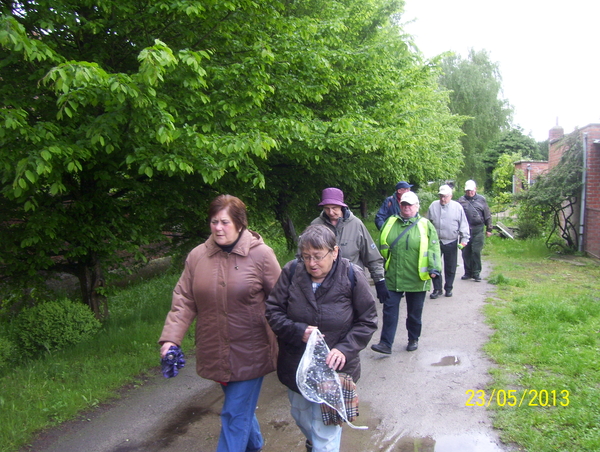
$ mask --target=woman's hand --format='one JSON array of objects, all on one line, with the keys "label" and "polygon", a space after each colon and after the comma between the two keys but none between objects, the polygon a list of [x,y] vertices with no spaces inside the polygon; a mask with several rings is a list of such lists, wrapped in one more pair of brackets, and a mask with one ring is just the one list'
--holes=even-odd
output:
[{"label": "woman's hand", "polygon": [[345,365],[346,361],[346,357],[342,352],[335,348],[331,349],[331,350],[326,358],[326,363],[331,369],[336,370],[341,370]]},{"label": "woman's hand", "polygon": [[161,347],[160,352],[160,353],[161,358],[164,358],[168,351],[171,346],[176,346],[178,345],[172,342],[164,342]]},{"label": "woman's hand", "polygon": [[302,341],[306,344],[313,330],[318,329],[318,327],[308,325],[303,335]]}]

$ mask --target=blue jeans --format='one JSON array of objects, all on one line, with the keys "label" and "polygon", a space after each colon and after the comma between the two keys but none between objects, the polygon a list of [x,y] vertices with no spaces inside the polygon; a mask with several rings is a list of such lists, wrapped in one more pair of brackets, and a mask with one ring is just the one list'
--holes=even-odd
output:
[{"label": "blue jeans", "polygon": [[389,291],[390,296],[383,305],[383,323],[380,342],[391,348],[395,338],[399,316],[399,309],[401,298],[406,294],[407,310],[406,326],[408,333],[408,340],[418,340],[421,333],[422,321],[421,319],[426,292],[401,292]]},{"label": "blue jeans", "polygon": [[309,401],[301,395],[289,389],[287,394],[291,404],[291,413],[301,431],[312,444],[312,452],[339,452],[341,443],[342,427],[337,425],[324,425],[322,417],[320,404]]},{"label": "blue jeans", "polygon": [[223,407],[221,411],[221,430],[217,448],[217,452],[257,452],[261,450],[264,444],[260,428],[255,412],[263,380],[263,376],[255,379],[245,381],[231,382],[221,386],[225,395]]}]

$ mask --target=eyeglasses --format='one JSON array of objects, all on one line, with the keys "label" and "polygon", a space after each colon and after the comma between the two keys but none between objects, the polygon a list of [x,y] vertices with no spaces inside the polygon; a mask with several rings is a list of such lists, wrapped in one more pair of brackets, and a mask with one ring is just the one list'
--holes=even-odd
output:
[{"label": "eyeglasses", "polygon": [[412,206],[414,204],[411,204],[407,202],[402,202],[400,203],[402,207]]},{"label": "eyeglasses", "polygon": [[304,262],[311,262],[309,261],[319,262],[323,260],[332,250],[329,250],[327,253],[322,256],[316,256],[304,255],[300,255],[300,260]]}]

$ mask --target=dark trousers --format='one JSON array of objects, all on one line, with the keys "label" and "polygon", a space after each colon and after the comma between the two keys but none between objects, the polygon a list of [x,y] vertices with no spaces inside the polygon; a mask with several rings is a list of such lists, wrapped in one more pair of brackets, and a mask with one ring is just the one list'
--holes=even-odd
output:
[{"label": "dark trousers", "polygon": [[[448,292],[451,292],[453,288],[453,284],[456,273],[458,253],[458,240],[457,240],[447,244],[443,244],[440,242],[441,253],[443,257],[444,267],[444,278],[445,282],[443,286],[444,290]],[[442,291],[442,277],[440,276],[432,279],[434,290],[438,291]]]},{"label": "dark trousers", "polygon": [[485,225],[481,225],[470,228],[470,239],[468,244],[463,248],[462,253],[463,261],[465,269],[465,275],[471,277],[475,277],[479,276],[482,268],[481,258],[481,254],[484,244],[485,235],[484,230]]},{"label": "dark trousers", "polygon": [[406,325],[408,333],[408,340],[418,340],[421,333],[422,321],[421,319],[426,292],[401,292],[389,291],[390,296],[383,305],[383,323],[380,342],[392,347],[395,338],[399,317],[399,309],[401,298],[406,295],[407,312]]}]

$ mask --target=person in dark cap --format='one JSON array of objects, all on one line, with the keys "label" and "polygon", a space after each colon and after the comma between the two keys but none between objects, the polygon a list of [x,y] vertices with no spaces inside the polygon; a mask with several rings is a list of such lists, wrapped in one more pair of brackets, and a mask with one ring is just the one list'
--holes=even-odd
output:
[{"label": "person in dark cap", "polygon": [[363,269],[368,269],[375,285],[379,301],[383,303],[390,297],[386,286],[384,274],[384,260],[366,227],[360,219],[355,216],[344,202],[344,193],[338,188],[331,187],[323,190],[320,204],[323,209],[321,213],[311,224],[324,224],[334,232],[342,256]]},{"label": "person in dark cap", "polygon": [[393,215],[399,215],[401,211],[400,206],[400,200],[403,194],[410,191],[412,185],[405,181],[399,181],[396,185],[394,194],[385,199],[375,217],[375,223],[379,231],[387,219],[388,218]]}]

